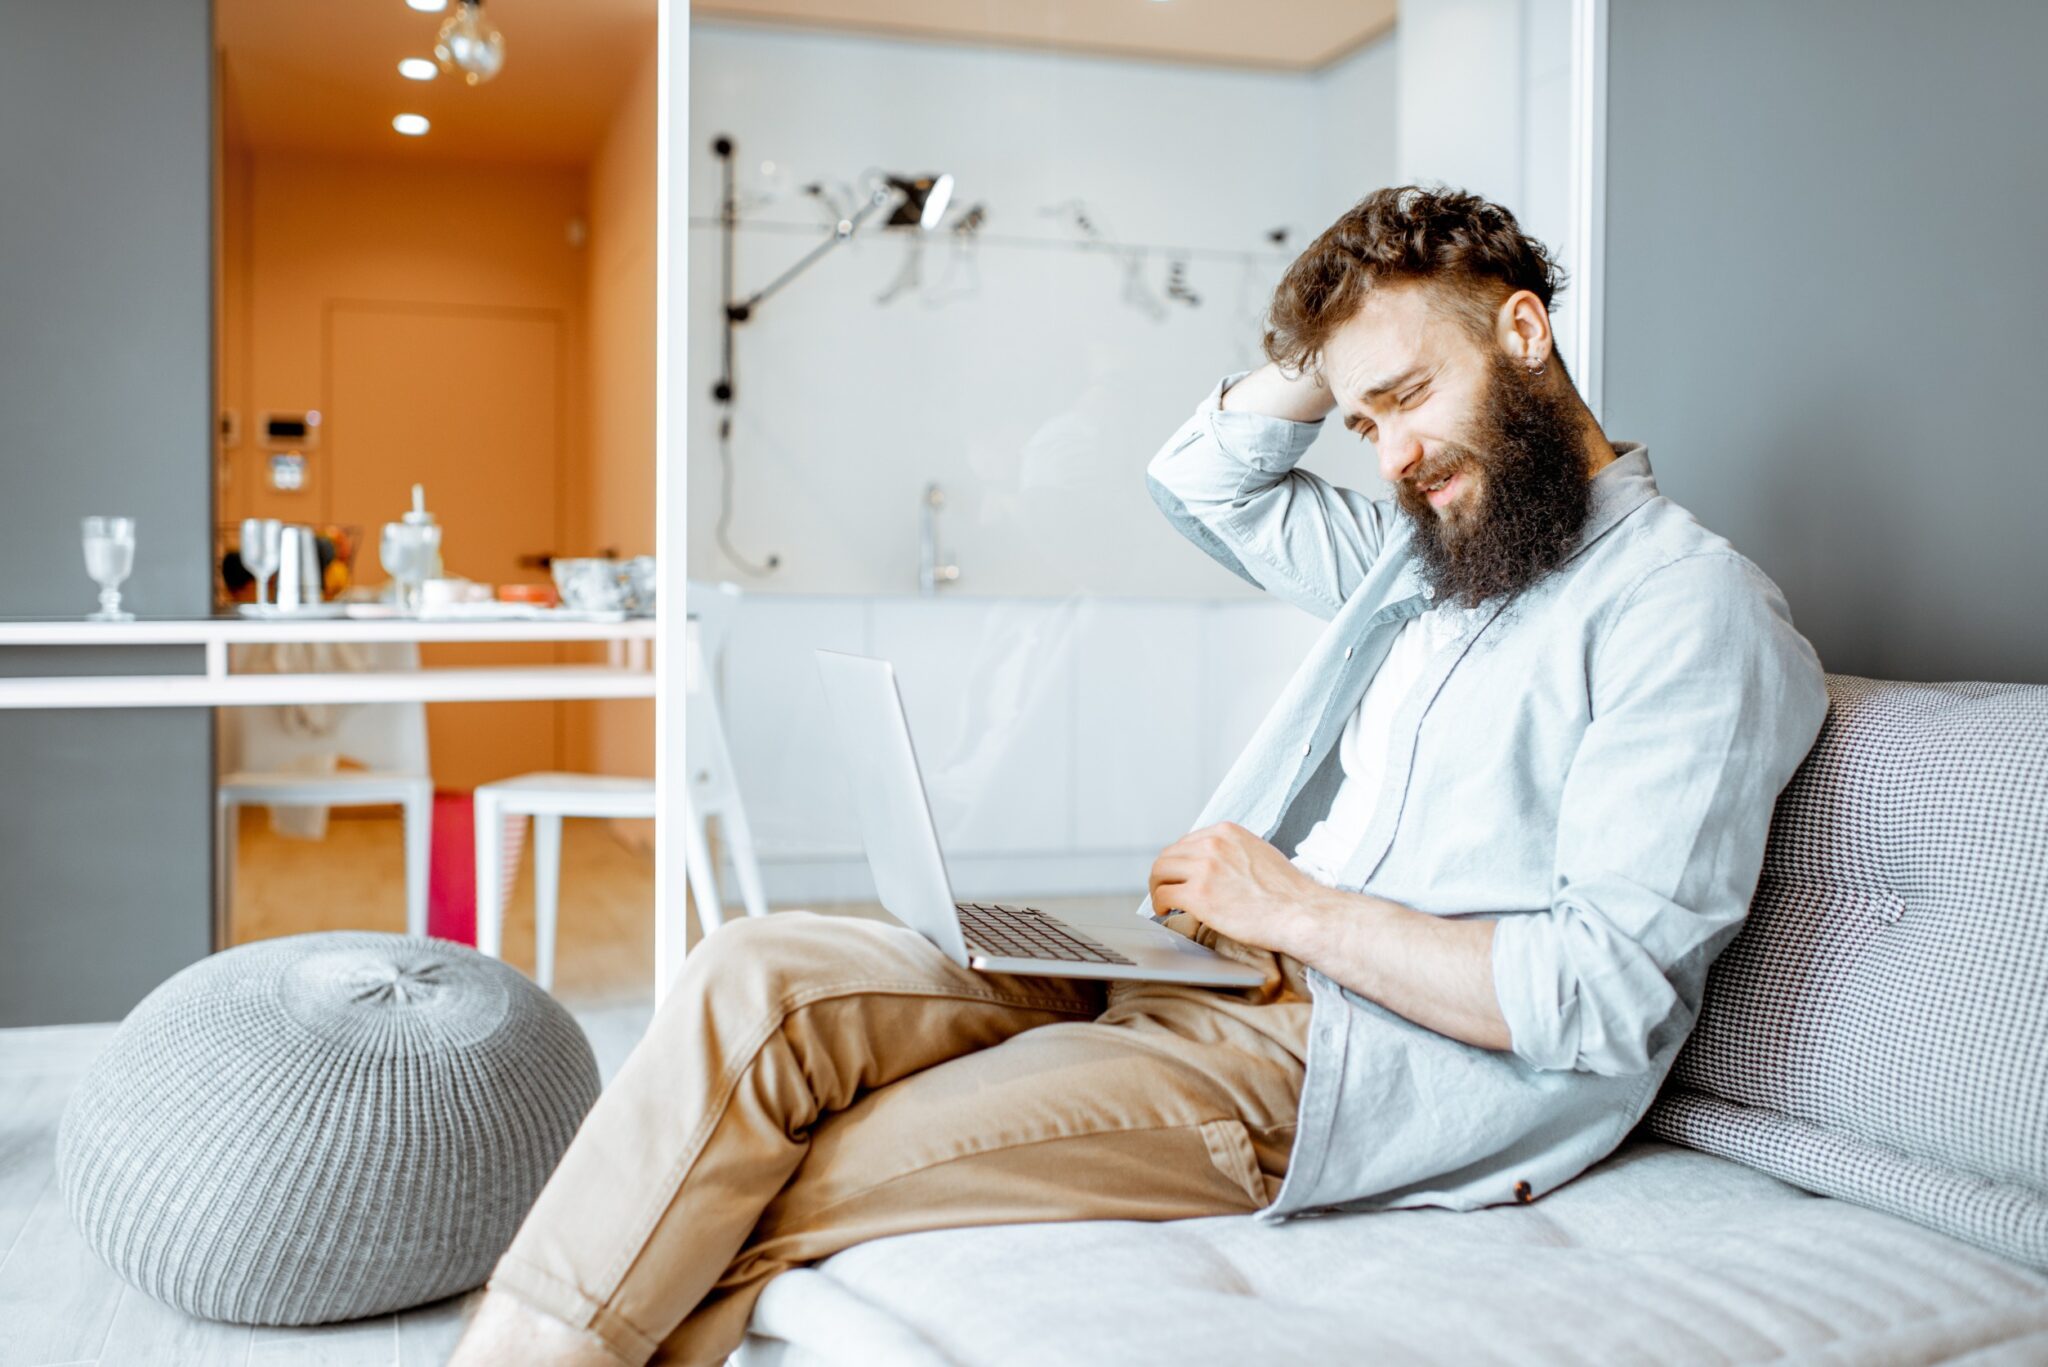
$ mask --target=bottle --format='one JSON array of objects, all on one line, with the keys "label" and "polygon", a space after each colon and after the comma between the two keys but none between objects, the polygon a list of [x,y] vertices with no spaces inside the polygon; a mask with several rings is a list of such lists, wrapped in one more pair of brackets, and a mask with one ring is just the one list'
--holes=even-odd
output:
[{"label": "bottle", "polygon": [[412,508],[403,515],[404,524],[417,530],[413,533],[414,545],[419,548],[423,563],[416,572],[420,581],[444,578],[441,550],[441,529],[432,514],[426,509],[422,484],[417,483],[412,486]]}]

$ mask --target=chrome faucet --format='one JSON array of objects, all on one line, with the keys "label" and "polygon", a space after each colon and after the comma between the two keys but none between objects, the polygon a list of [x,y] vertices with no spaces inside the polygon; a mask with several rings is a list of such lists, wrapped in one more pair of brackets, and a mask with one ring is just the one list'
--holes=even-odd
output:
[{"label": "chrome faucet", "polygon": [[919,578],[920,592],[928,596],[937,594],[939,583],[957,582],[961,576],[958,565],[940,565],[937,543],[937,513],[944,503],[944,495],[938,483],[930,483],[925,488],[920,518]]}]

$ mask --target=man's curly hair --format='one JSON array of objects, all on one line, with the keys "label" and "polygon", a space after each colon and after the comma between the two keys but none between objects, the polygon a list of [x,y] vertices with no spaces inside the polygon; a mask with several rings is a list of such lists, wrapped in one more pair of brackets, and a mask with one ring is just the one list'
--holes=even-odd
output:
[{"label": "man's curly hair", "polygon": [[1490,339],[1497,306],[1516,290],[1530,290],[1548,309],[1565,282],[1563,271],[1543,245],[1522,232],[1513,214],[1502,206],[1461,190],[1410,185],[1378,189],[1354,206],[1312,242],[1291,265],[1276,290],[1263,340],[1266,356],[1286,370],[1298,373],[1316,364],[1332,332],[1355,315],[1371,290],[1381,282],[1416,281],[1436,285],[1440,301],[1479,336]]}]

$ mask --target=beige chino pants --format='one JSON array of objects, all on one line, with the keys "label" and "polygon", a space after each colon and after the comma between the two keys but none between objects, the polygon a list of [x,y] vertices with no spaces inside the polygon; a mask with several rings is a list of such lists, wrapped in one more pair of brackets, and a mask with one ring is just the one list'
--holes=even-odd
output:
[{"label": "beige chino pants", "polygon": [[602,1339],[625,1360],[715,1365],[740,1344],[757,1294],[776,1273],[884,1235],[967,1225],[1108,1218],[1157,1220],[1254,1211],[1270,1201],[1286,1168],[1303,1072],[1309,1011],[1295,964],[1224,941],[1216,947],[1269,969],[1264,988],[1239,991],[982,974],[959,968],[914,931],[874,922],[788,912],[729,924],[695,950],[647,1034],[594,1107],[491,1278],[491,1287]]}]

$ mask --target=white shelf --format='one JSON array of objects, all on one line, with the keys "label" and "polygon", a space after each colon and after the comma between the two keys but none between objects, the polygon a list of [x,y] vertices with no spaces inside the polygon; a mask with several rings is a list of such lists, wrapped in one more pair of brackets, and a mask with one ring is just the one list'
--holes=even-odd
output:
[{"label": "white shelf", "polygon": [[[77,620],[0,621],[0,647],[203,646],[203,672],[184,674],[78,676],[57,672],[0,678],[0,710],[101,708],[261,706],[300,704],[570,700],[654,697],[656,676],[651,659],[657,634],[653,619],[610,621],[523,619],[492,621],[333,618],[306,620],[223,618],[106,623]],[[231,646],[318,643],[608,643],[610,662],[603,665],[555,665],[306,673],[235,673],[229,668]]]},{"label": "white shelf", "polygon": [[545,642],[653,640],[656,624],[650,617],[611,622],[514,619],[496,621],[332,618],[301,621],[247,618],[110,622],[78,620],[0,620],[0,646],[114,646],[301,643],[320,642]]},{"label": "white shelf", "polygon": [[566,665],[459,669],[450,668],[400,672],[343,672],[310,674],[172,675],[0,678],[0,710],[101,708],[259,706],[394,702],[459,702],[638,698],[655,696],[655,673],[645,669]]}]

